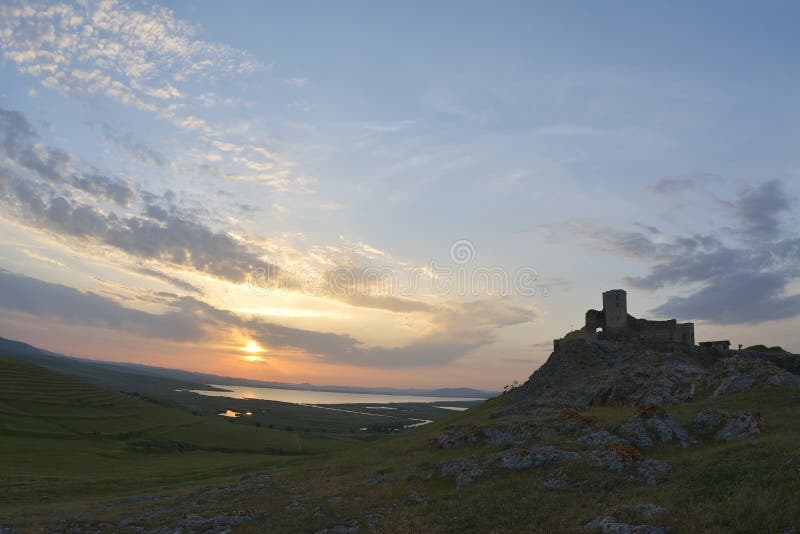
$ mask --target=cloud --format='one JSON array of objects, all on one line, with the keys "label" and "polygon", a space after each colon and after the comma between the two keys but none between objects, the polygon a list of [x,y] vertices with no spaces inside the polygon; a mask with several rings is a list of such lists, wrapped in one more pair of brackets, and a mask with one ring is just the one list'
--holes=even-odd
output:
[{"label": "cloud", "polygon": [[588,238],[592,245],[611,253],[624,255],[651,264],[648,274],[624,278],[625,283],[634,287],[649,290],[673,288],[690,291],[687,296],[670,298],[652,311],[662,316],[709,321],[720,324],[757,323],[800,315],[799,296],[790,294],[788,289],[800,279],[800,238],[785,225],[786,216],[792,213],[795,202],[780,181],[768,181],[744,187],[733,200],[719,202],[732,218],[731,226],[715,233],[668,237],[656,228],[646,232],[621,230],[585,221],[570,221],[566,226],[572,233]]},{"label": "cloud", "polygon": [[800,315],[800,295],[784,296],[787,283],[786,276],[781,273],[742,272],[722,275],[714,278],[708,285],[686,297],[673,297],[653,311],[663,316],[684,317],[709,321],[719,324],[731,324],[756,323]]},{"label": "cloud", "polygon": [[261,66],[247,53],[223,44],[207,42],[197,38],[198,28],[176,18],[171,10],[158,6],[149,6],[138,9],[117,0],[90,0],[80,6],[65,3],[15,2],[0,7],[0,43],[8,60],[16,64],[25,73],[42,79],[43,85],[70,94],[89,95],[99,93],[147,111],[158,110],[161,101],[178,99],[183,96],[177,84],[191,78],[209,79],[224,74],[236,75],[255,71]]},{"label": "cloud", "polygon": [[248,335],[272,351],[301,350],[326,363],[390,368],[435,366],[449,363],[476,348],[493,342],[495,328],[527,321],[532,317],[531,311],[498,301],[452,304],[440,315],[437,330],[402,347],[369,347],[351,336],[289,327],[255,318],[243,317],[232,312],[220,309],[193,297],[180,297],[167,293],[159,293],[154,301],[169,306],[171,310],[160,314],[147,312],[125,307],[109,297],[0,270],[0,308],[69,324],[99,327],[180,342],[219,339],[234,331],[247,331]]},{"label": "cloud", "polygon": [[464,356],[472,350],[495,342],[495,329],[531,321],[534,315],[531,309],[515,306],[503,301],[479,301],[463,303],[452,303],[438,309],[435,315],[435,329],[430,333],[401,347],[369,347],[351,336],[305,330],[283,326],[257,319],[242,318],[230,312],[218,309],[196,299],[186,297],[180,300],[184,309],[202,310],[222,323],[247,329],[251,337],[264,346],[280,349],[300,349],[318,357],[326,363],[389,368],[436,366],[445,364]]},{"label": "cloud", "polygon": [[68,185],[91,195],[96,198],[110,200],[122,206],[129,206],[135,197],[133,189],[126,183],[121,180],[103,175],[96,171],[88,172],[77,171],[73,167],[73,158],[68,154],[56,148],[48,147],[36,143],[37,132],[20,112],[0,108],[0,155],[5,156],[7,162],[17,165],[26,170],[31,171],[40,178],[53,183]]},{"label": "cloud", "polygon": [[78,189],[91,194],[97,198],[104,198],[112,201],[121,206],[127,207],[130,206],[135,197],[134,191],[125,183],[118,179],[108,177],[95,172],[90,174],[83,173],[72,177],[72,185]]},{"label": "cloud", "polygon": [[198,294],[202,294],[203,292],[200,288],[181,279],[164,273],[155,269],[146,267],[140,267],[133,270],[140,274],[166,282],[171,285],[190,293]]},{"label": "cloud", "polygon": [[741,231],[746,237],[756,240],[771,239],[781,234],[781,218],[784,213],[789,212],[793,205],[794,199],[790,198],[781,182],[774,179],[755,186],[749,186],[744,188],[736,201],[730,204],[731,209],[736,217],[745,225]]},{"label": "cloud", "polygon": [[223,232],[216,232],[198,223],[169,214],[161,220],[135,216],[122,216],[111,211],[107,212],[62,196],[44,197],[27,183],[17,180],[14,189],[17,204],[28,222],[59,233],[91,240],[110,246],[138,258],[153,260],[169,265],[190,269],[236,283],[246,282],[248,273],[257,265],[264,263],[240,241]]},{"label": "cloud", "polygon": [[112,143],[126,152],[138,162],[145,165],[154,165],[162,167],[168,163],[168,159],[159,151],[153,148],[135,137],[130,133],[120,134],[107,123],[89,123],[89,125],[99,131],[103,139]]},{"label": "cloud", "polygon": [[142,335],[177,341],[187,341],[203,338],[202,330],[193,317],[177,311],[163,314],[153,314],[123,307],[115,301],[107,297],[88,292],[81,292],[67,286],[50,283],[19,275],[0,269],[0,308],[26,313],[38,317],[55,319],[63,323],[108,328],[127,331]]},{"label": "cloud", "polygon": [[702,173],[689,175],[673,177],[662,177],[648,187],[649,190],[660,195],[667,196],[671,196],[686,192],[696,192],[705,190],[708,185],[714,183],[719,183],[723,180],[718,176],[713,174]]},{"label": "cloud", "polygon": [[290,78],[282,81],[284,85],[300,89],[304,88],[309,84],[308,79],[304,78]]}]

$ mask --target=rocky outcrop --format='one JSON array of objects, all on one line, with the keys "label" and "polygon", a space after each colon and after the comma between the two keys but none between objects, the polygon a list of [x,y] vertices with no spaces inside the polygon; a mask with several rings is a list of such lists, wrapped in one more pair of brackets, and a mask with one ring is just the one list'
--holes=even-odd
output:
[{"label": "rocky outcrop", "polygon": [[755,387],[773,386],[800,387],[800,376],[791,373],[767,360],[750,358],[751,357],[737,355],[719,360],[712,368],[705,381],[705,389],[710,391],[712,397],[750,390]]},{"label": "rocky outcrop", "polygon": [[740,412],[732,414],[725,410],[713,409],[699,411],[692,419],[692,428],[701,435],[709,435],[713,433],[715,438],[722,441],[732,441],[747,438],[760,434],[763,428],[763,421],[761,415],[757,412]]},{"label": "rocky outcrop", "polygon": [[637,469],[637,475],[651,486],[655,485],[666,480],[668,474],[671,470],[671,466],[666,462],[659,460],[651,459],[647,459],[638,464]]},{"label": "rocky outcrop", "polygon": [[670,405],[768,386],[800,387],[800,377],[766,358],[737,355],[716,359],[703,349],[686,345],[663,343],[653,344],[579,340],[563,342],[519,391],[520,397],[545,401],[564,402],[577,405]]},{"label": "rocky outcrop", "polygon": [[440,463],[439,466],[440,471],[443,476],[455,478],[457,486],[462,486],[471,483],[476,478],[483,474],[484,471],[479,460],[474,457],[467,457],[456,460]]},{"label": "rocky outcrop", "polygon": [[728,419],[722,429],[716,434],[716,438],[720,440],[727,441],[742,439],[756,435],[761,432],[762,422],[760,415],[757,413],[740,413]]},{"label": "rocky outcrop", "polygon": [[598,532],[606,534],[667,534],[667,529],[663,527],[648,525],[635,525],[623,522],[619,520],[614,516],[607,516],[593,520],[585,525],[584,530],[591,532]]},{"label": "rocky outcrop", "polygon": [[512,469],[512,470],[538,467],[545,464],[566,460],[576,460],[582,457],[576,452],[560,450],[552,446],[540,446],[530,448],[524,447],[500,452],[490,456],[487,460],[490,464],[495,463],[505,469]]},{"label": "rocky outcrop", "polygon": [[612,471],[621,471],[635,466],[641,459],[640,453],[633,446],[616,443],[607,443],[590,453],[587,459],[588,464],[595,467],[600,467]]},{"label": "rocky outcrop", "polygon": [[687,431],[659,406],[651,405],[638,407],[636,417],[633,421],[623,424],[617,429],[617,433],[634,445],[640,448],[650,448],[654,442],[669,443],[678,443],[682,446],[687,446],[689,442],[689,435]]}]

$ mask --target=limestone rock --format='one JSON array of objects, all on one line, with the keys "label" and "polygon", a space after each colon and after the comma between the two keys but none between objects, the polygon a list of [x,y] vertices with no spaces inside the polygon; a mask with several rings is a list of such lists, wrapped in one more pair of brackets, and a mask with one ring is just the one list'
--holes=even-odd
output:
[{"label": "limestone rock", "polygon": [[742,412],[728,419],[722,429],[716,434],[716,438],[720,440],[727,441],[742,439],[756,435],[761,432],[762,420],[760,414],[753,412],[750,413]]},{"label": "limestone rock", "polygon": [[443,462],[439,464],[440,473],[445,476],[454,477],[456,482],[457,486],[461,486],[469,484],[476,478],[483,474],[483,469],[476,458],[471,456],[460,459],[447,462]]},{"label": "limestone rock", "polygon": [[704,433],[708,433],[718,429],[729,419],[730,415],[727,411],[719,409],[704,409],[694,415],[692,422],[692,426],[697,432]]},{"label": "limestone rock", "polygon": [[551,446],[540,446],[542,447],[519,448],[501,452],[491,456],[488,461],[498,462],[501,468],[508,469],[521,469],[537,467],[546,464],[564,460],[573,460],[581,458],[579,453],[561,450]]},{"label": "limestone rock", "polygon": [[344,522],[340,524],[334,525],[318,531],[314,534],[339,534],[357,532],[359,531],[360,527],[358,520],[352,519]]},{"label": "limestone rock", "polygon": [[646,503],[644,504],[640,504],[629,507],[628,509],[633,512],[644,517],[651,517],[664,514],[668,511],[666,509],[658,505],[650,503]]},{"label": "limestone rock", "polygon": [[613,443],[628,444],[628,441],[605,430],[596,432],[579,437],[575,442],[581,445],[592,446],[604,445],[608,443]]},{"label": "limestone rock", "polygon": [[584,530],[592,532],[600,532],[606,534],[667,534],[667,529],[663,527],[647,525],[634,525],[622,522],[613,516],[608,516],[596,519],[584,525]]},{"label": "limestone rock", "polygon": [[652,447],[653,443],[648,433],[644,423],[638,420],[625,423],[617,429],[617,433],[627,440],[636,447],[643,448],[647,448]]},{"label": "limestone rock", "polygon": [[644,480],[650,485],[656,485],[665,479],[667,474],[671,471],[671,466],[667,463],[663,461],[651,459],[647,459],[642,461],[638,466],[637,471],[637,475]]},{"label": "limestone rock", "polygon": [[637,450],[629,445],[611,443],[607,443],[589,454],[587,461],[591,466],[600,467],[613,471],[621,471],[629,468],[635,465],[640,460],[640,456]]}]

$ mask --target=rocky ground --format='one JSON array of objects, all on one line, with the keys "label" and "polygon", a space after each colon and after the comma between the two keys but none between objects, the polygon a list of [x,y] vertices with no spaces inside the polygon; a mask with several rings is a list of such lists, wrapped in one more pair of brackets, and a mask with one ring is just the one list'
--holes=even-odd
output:
[{"label": "rocky ground", "polygon": [[800,356],[785,353],[779,354],[748,352],[721,354],[708,349],[675,344],[648,345],[607,341],[586,342],[580,340],[564,343],[530,379],[520,393],[523,397],[571,403],[579,406],[594,405],[670,405],[749,390],[770,385],[800,388]]}]

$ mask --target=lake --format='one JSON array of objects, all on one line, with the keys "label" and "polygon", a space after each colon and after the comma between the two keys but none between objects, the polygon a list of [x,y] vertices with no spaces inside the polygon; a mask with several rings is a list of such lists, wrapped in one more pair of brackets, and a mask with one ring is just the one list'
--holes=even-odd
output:
[{"label": "lake", "polygon": [[470,398],[377,394],[336,392],[304,390],[296,390],[273,388],[209,384],[214,387],[228,390],[230,391],[221,391],[191,390],[195,393],[211,396],[258,399],[300,404],[368,404],[411,403],[425,403],[467,401],[482,401],[486,399]]}]

